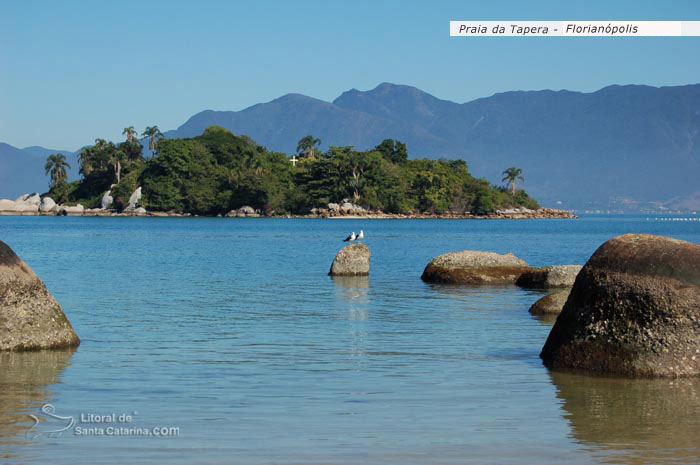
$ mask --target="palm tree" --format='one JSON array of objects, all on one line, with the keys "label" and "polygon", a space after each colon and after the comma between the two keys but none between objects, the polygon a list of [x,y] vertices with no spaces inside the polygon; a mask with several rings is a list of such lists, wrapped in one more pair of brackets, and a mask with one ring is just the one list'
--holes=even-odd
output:
[{"label": "palm tree", "polygon": [[126,135],[127,137],[128,142],[132,142],[134,136],[138,135],[133,126],[128,126],[130,127],[124,128],[122,135]]},{"label": "palm tree", "polygon": [[45,166],[45,174],[50,176],[50,186],[56,186],[67,177],[67,173],[66,168],[71,169],[70,165],[67,163],[65,155],[58,153],[48,156]]},{"label": "palm tree", "polygon": [[299,140],[297,148],[297,154],[305,156],[313,156],[315,152],[315,147],[321,145],[321,140],[313,137],[312,135],[308,135]]},{"label": "palm tree", "polygon": [[511,167],[502,172],[504,176],[501,181],[511,185],[513,196],[515,193],[515,189],[516,183],[515,185],[516,180],[524,181],[522,174],[522,168]]},{"label": "palm tree", "polygon": [[155,152],[156,142],[164,137],[162,133],[157,126],[147,126],[145,130],[142,133],[143,136],[149,137],[149,149],[151,152]]}]

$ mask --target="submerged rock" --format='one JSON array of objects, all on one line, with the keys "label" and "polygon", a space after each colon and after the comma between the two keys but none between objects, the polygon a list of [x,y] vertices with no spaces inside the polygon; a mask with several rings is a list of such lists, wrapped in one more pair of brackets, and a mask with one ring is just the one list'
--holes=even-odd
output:
[{"label": "submerged rock", "polygon": [[0,351],[19,351],[71,347],[79,345],[80,341],[59,305],[46,288],[42,282],[33,272],[4,242],[0,241]]},{"label": "submerged rock", "polygon": [[511,253],[503,255],[491,252],[469,251],[462,251],[444,254],[432,259],[426,267],[421,277],[424,281],[438,283],[475,284],[513,284],[521,274],[528,270],[528,264]]},{"label": "submerged rock", "polygon": [[538,300],[530,307],[529,312],[534,315],[558,315],[562,310],[571,291],[567,290],[558,291],[543,297]]},{"label": "submerged rock", "polygon": [[583,267],[580,265],[559,265],[537,268],[532,268],[523,273],[516,282],[516,285],[528,288],[559,288],[572,287],[577,275]]},{"label": "submerged rock", "polygon": [[577,277],[571,293],[542,350],[541,356],[546,366],[555,369],[571,369],[635,377],[675,377],[700,375],[700,246],[688,242],[657,236],[629,234],[608,240],[594,253]]},{"label": "submerged rock", "polygon": [[353,244],[345,247],[338,252],[330,268],[329,275],[334,276],[365,276],[369,274],[370,259],[371,255],[369,247],[362,244]]}]

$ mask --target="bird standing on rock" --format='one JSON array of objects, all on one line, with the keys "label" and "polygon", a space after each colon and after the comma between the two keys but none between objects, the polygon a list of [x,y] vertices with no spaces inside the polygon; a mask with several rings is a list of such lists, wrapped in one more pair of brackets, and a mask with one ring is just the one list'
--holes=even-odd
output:
[{"label": "bird standing on rock", "polygon": [[354,231],[349,236],[345,238],[343,242],[352,242],[357,239],[355,238],[357,237]]},{"label": "bird standing on rock", "polygon": [[364,235],[363,230],[360,230],[360,233],[356,236],[356,240],[361,241],[363,238],[364,240]]}]

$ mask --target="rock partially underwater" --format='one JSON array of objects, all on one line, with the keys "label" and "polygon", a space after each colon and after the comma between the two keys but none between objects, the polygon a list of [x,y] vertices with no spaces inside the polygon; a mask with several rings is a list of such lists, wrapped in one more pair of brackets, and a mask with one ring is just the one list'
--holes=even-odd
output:
[{"label": "rock partially underwater", "polygon": [[629,234],[608,240],[592,256],[578,275],[565,306],[550,333],[541,353],[545,365],[553,369],[578,370],[631,377],[680,377],[700,375],[700,246],[688,242],[657,236]]},{"label": "rock partially underwater", "polygon": [[0,351],[16,351],[63,348],[79,346],[80,341],[59,305],[30,267],[19,258],[4,242],[0,241]]}]

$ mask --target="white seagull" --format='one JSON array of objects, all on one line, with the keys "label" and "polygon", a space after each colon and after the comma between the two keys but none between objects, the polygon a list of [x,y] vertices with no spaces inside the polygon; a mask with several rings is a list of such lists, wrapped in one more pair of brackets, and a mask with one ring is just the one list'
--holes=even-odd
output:
[{"label": "white seagull", "polygon": [[360,233],[356,236],[356,240],[361,241],[364,237],[364,235],[363,230],[360,230]]},{"label": "white seagull", "polygon": [[343,242],[352,242],[357,239],[355,238],[357,237],[354,231],[349,236],[345,238]]}]

